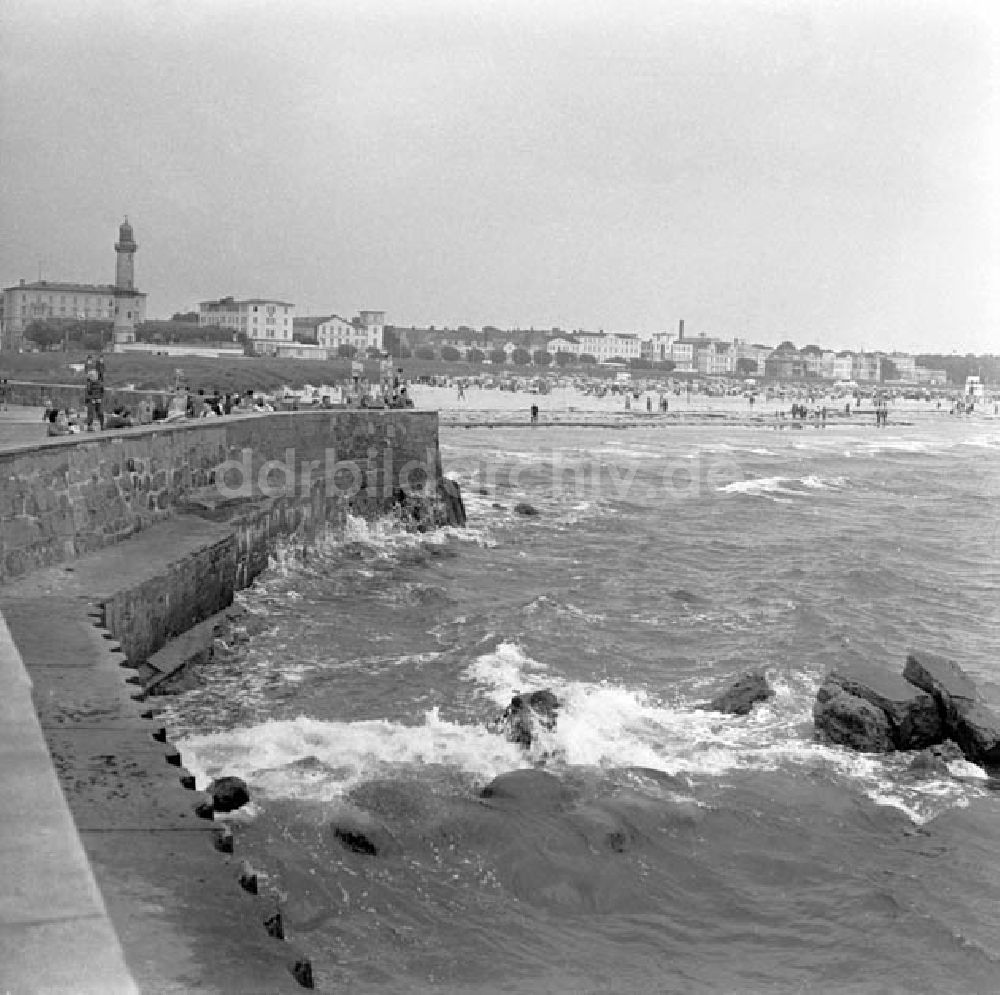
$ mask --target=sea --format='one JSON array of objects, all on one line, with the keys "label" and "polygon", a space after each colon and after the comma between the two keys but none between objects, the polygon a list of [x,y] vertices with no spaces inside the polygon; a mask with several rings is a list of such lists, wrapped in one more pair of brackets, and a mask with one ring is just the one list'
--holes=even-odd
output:
[{"label": "sea", "polygon": [[[239,853],[259,870],[262,890],[280,901],[287,934],[312,960],[317,991],[358,993],[1000,992],[1000,791],[986,770],[959,761],[948,776],[912,773],[910,754],[865,755],[815,741],[811,707],[826,672],[853,663],[899,672],[911,647],[948,655],[973,677],[987,700],[1000,704],[1000,418],[954,416],[925,404],[877,429],[871,418],[796,429],[731,424],[441,428],[443,469],[462,485],[469,525],[428,534],[409,534],[392,521],[349,520],[305,552],[293,540],[279,547],[267,572],[236,598],[246,624],[198,674],[198,686],[167,700],[170,732],[200,784],[229,773],[249,782],[253,802],[232,816]],[[527,750],[490,728],[515,693],[549,688],[560,701],[555,728],[538,730]],[[776,695],[744,717],[699,707],[743,672],[763,668]]]}]

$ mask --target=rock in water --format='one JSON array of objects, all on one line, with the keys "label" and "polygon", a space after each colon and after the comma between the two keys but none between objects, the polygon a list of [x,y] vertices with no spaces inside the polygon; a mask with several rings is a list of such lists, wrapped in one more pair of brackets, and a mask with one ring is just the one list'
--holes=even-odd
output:
[{"label": "rock in water", "polygon": [[226,776],[212,781],[208,787],[207,792],[212,798],[214,810],[218,812],[228,812],[238,809],[249,802],[250,796],[247,784],[241,778],[233,776]]},{"label": "rock in water", "polygon": [[520,502],[514,505],[514,512],[523,516],[530,517],[539,516],[539,511],[534,506],[526,502]]},{"label": "rock in water", "polygon": [[481,791],[481,798],[515,807],[533,809],[556,808],[568,803],[573,797],[571,790],[556,776],[546,771],[537,769],[526,769],[512,771],[498,776]]},{"label": "rock in water", "polygon": [[908,767],[908,771],[915,774],[931,776],[950,776],[949,763],[960,760],[965,762],[965,757],[961,749],[951,739],[944,742],[921,750],[913,759]]},{"label": "rock in water", "polygon": [[526,695],[516,693],[503,713],[487,725],[492,731],[503,732],[511,742],[530,748],[537,726],[549,731],[555,728],[559,703],[554,693],[546,688]]},{"label": "rock in water", "polygon": [[726,690],[701,707],[706,710],[716,711],[728,714],[745,715],[750,712],[754,704],[770,699],[775,693],[768,683],[762,670],[756,670],[742,675]]},{"label": "rock in water", "polygon": [[932,744],[941,742],[945,735],[936,703],[932,697],[915,688],[896,674],[870,666],[854,665],[833,672],[827,676],[827,682],[837,685],[846,693],[863,699],[883,711],[888,719],[893,748],[900,750],[921,749]]},{"label": "rock in water", "polygon": [[1000,716],[980,701],[977,689],[970,677],[953,661],[933,654],[912,651],[908,654],[903,675],[912,684],[930,693],[936,702],[944,726],[943,734],[955,741],[969,761],[994,766],[1000,764]]},{"label": "rock in water", "polygon": [[880,753],[892,751],[894,747],[888,717],[884,711],[863,698],[848,693],[838,684],[828,679],[819,690],[813,710],[814,721],[817,733],[822,741],[866,752]]},{"label": "rock in water", "polygon": [[345,809],[337,814],[331,825],[334,837],[347,849],[362,855],[386,857],[399,854],[399,847],[392,835],[384,825],[370,814],[359,810]]}]

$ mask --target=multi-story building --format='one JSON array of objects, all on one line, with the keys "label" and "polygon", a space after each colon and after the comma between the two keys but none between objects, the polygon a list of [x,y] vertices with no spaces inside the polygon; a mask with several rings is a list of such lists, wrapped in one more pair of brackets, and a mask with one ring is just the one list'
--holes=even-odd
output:
[{"label": "multi-story building", "polygon": [[705,337],[700,337],[694,340],[694,350],[695,364],[698,372],[707,375],[723,375],[733,372],[734,356],[730,343]]},{"label": "multi-story building", "polygon": [[800,350],[800,356],[804,364],[807,376],[818,378],[822,376],[822,363],[823,351],[819,346],[813,345],[807,345]]},{"label": "multi-story building", "polygon": [[835,354],[832,364],[832,378],[836,380],[850,381],[853,377],[854,365],[854,355],[849,351],[842,351]]},{"label": "multi-story building", "polygon": [[116,343],[134,341],[134,325],[145,320],[147,295],[134,288],[133,254],[138,247],[134,241],[131,227],[126,218],[119,231],[119,240],[116,244],[117,268],[115,284],[90,284],[41,280],[29,283],[22,279],[17,286],[4,289],[2,308],[0,312],[0,348],[11,351],[21,351],[24,332],[33,321],[113,321]]},{"label": "multi-story building", "polygon": [[358,322],[353,322],[335,314],[319,319],[315,326],[315,333],[317,344],[336,353],[342,345],[351,346],[361,355],[365,353],[371,343],[366,329]]},{"label": "multi-story building", "polygon": [[871,353],[858,353],[853,356],[851,377],[856,381],[873,381],[877,382],[881,380],[881,356]]},{"label": "multi-story building", "polygon": [[677,334],[672,332],[658,332],[652,333],[649,338],[641,341],[640,345],[642,358],[654,361],[663,361],[671,359],[671,345],[677,339]]},{"label": "multi-story building", "polygon": [[368,347],[376,349],[381,353],[385,351],[385,312],[378,310],[360,310],[357,320],[366,333]]},{"label": "multi-story building", "polygon": [[579,344],[579,354],[590,354],[600,363],[606,363],[613,360],[628,360],[641,358],[641,346],[637,335],[630,333],[620,333],[588,332],[580,331],[575,334]]},{"label": "multi-story building", "polygon": [[912,382],[916,382],[917,378],[916,369],[916,361],[914,357],[906,354],[896,353],[892,353],[888,358],[896,369],[896,378],[903,381]]},{"label": "multi-story building", "polygon": [[230,296],[214,301],[208,301],[199,303],[199,326],[217,326],[246,336],[255,352],[262,354],[276,355],[278,343],[290,343],[293,339],[294,305],[280,300],[256,298],[237,300]]},{"label": "multi-story building", "polygon": [[545,348],[550,354],[555,355],[559,353],[567,353],[575,356],[579,354],[579,344],[573,336],[567,335],[562,335],[549,339],[546,343]]},{"label": "multi-story building", "polygon": [[732,370],[737,373],[742,370],[748,374],[756,376],[764,376],[766,359],[773,351],[772,347],[759,344],[752,344],[742,340],[735,339],[732,346]]},{"label": "multi-story building", "polygon": [[675,369],[679,372],[692,372],[696,369],[695,362],[695,340],[682,338],[678,338],[671,345],[670,358],[675,365]]}]

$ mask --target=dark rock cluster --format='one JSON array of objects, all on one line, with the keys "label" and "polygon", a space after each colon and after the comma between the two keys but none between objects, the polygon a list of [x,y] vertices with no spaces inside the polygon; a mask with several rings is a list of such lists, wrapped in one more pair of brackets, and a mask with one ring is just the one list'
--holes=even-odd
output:
[{"label": "dark rock cluster", "polygon": [[1000,716],[983,703],[973,682],[956,663],[941,656],[915,651],[909,653],[901,676],[869,668],[854,668],[832,672],[818,691],[813,713],[818,739],[865,752],[888,752],[896,750],[937,750],[927,755],[926,764],[954,759],[954,751],[943,748],[950,742],[969,761],[986,766],[1000,765]]},{"label": "dark rock cluster", "polygon": [[513,696],[510,703],[501,714],[488,723],[488,727],[491,731],[504,734],[507,739],[529,749],[539,728],[551,731],[555,728],[559,703],[555,694],[547,689],[543,689],[524,695],[517,693]]}]

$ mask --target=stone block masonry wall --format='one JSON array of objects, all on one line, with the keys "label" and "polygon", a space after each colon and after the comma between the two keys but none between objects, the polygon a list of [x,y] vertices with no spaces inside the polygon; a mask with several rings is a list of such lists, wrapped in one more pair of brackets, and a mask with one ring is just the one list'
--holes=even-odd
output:
[{"label": "stone block masonry wall", "polygon": [[259,547],[259,538],[304,522],[331,521],[344,512],[349,487],[375,497],[437,481],[441,475],[436,412],[364,410],[324,410],[217,419],[65,437],[0,453],[0,583],[42,566],[66,561],[123,539],[181,511],[247,502],[246,514],[237,528],[237,553]]},{"label": "stone block masonry wall", "polygon": [[182,634],[195,625],[232,604],[237,574],[237,546],[235,533],[216,541],[170,564],[163,573],[135,586],[118,591],[102,603],[104,625],[119,641],[128,660],[136,664],[146,660],[170,639]]}]

